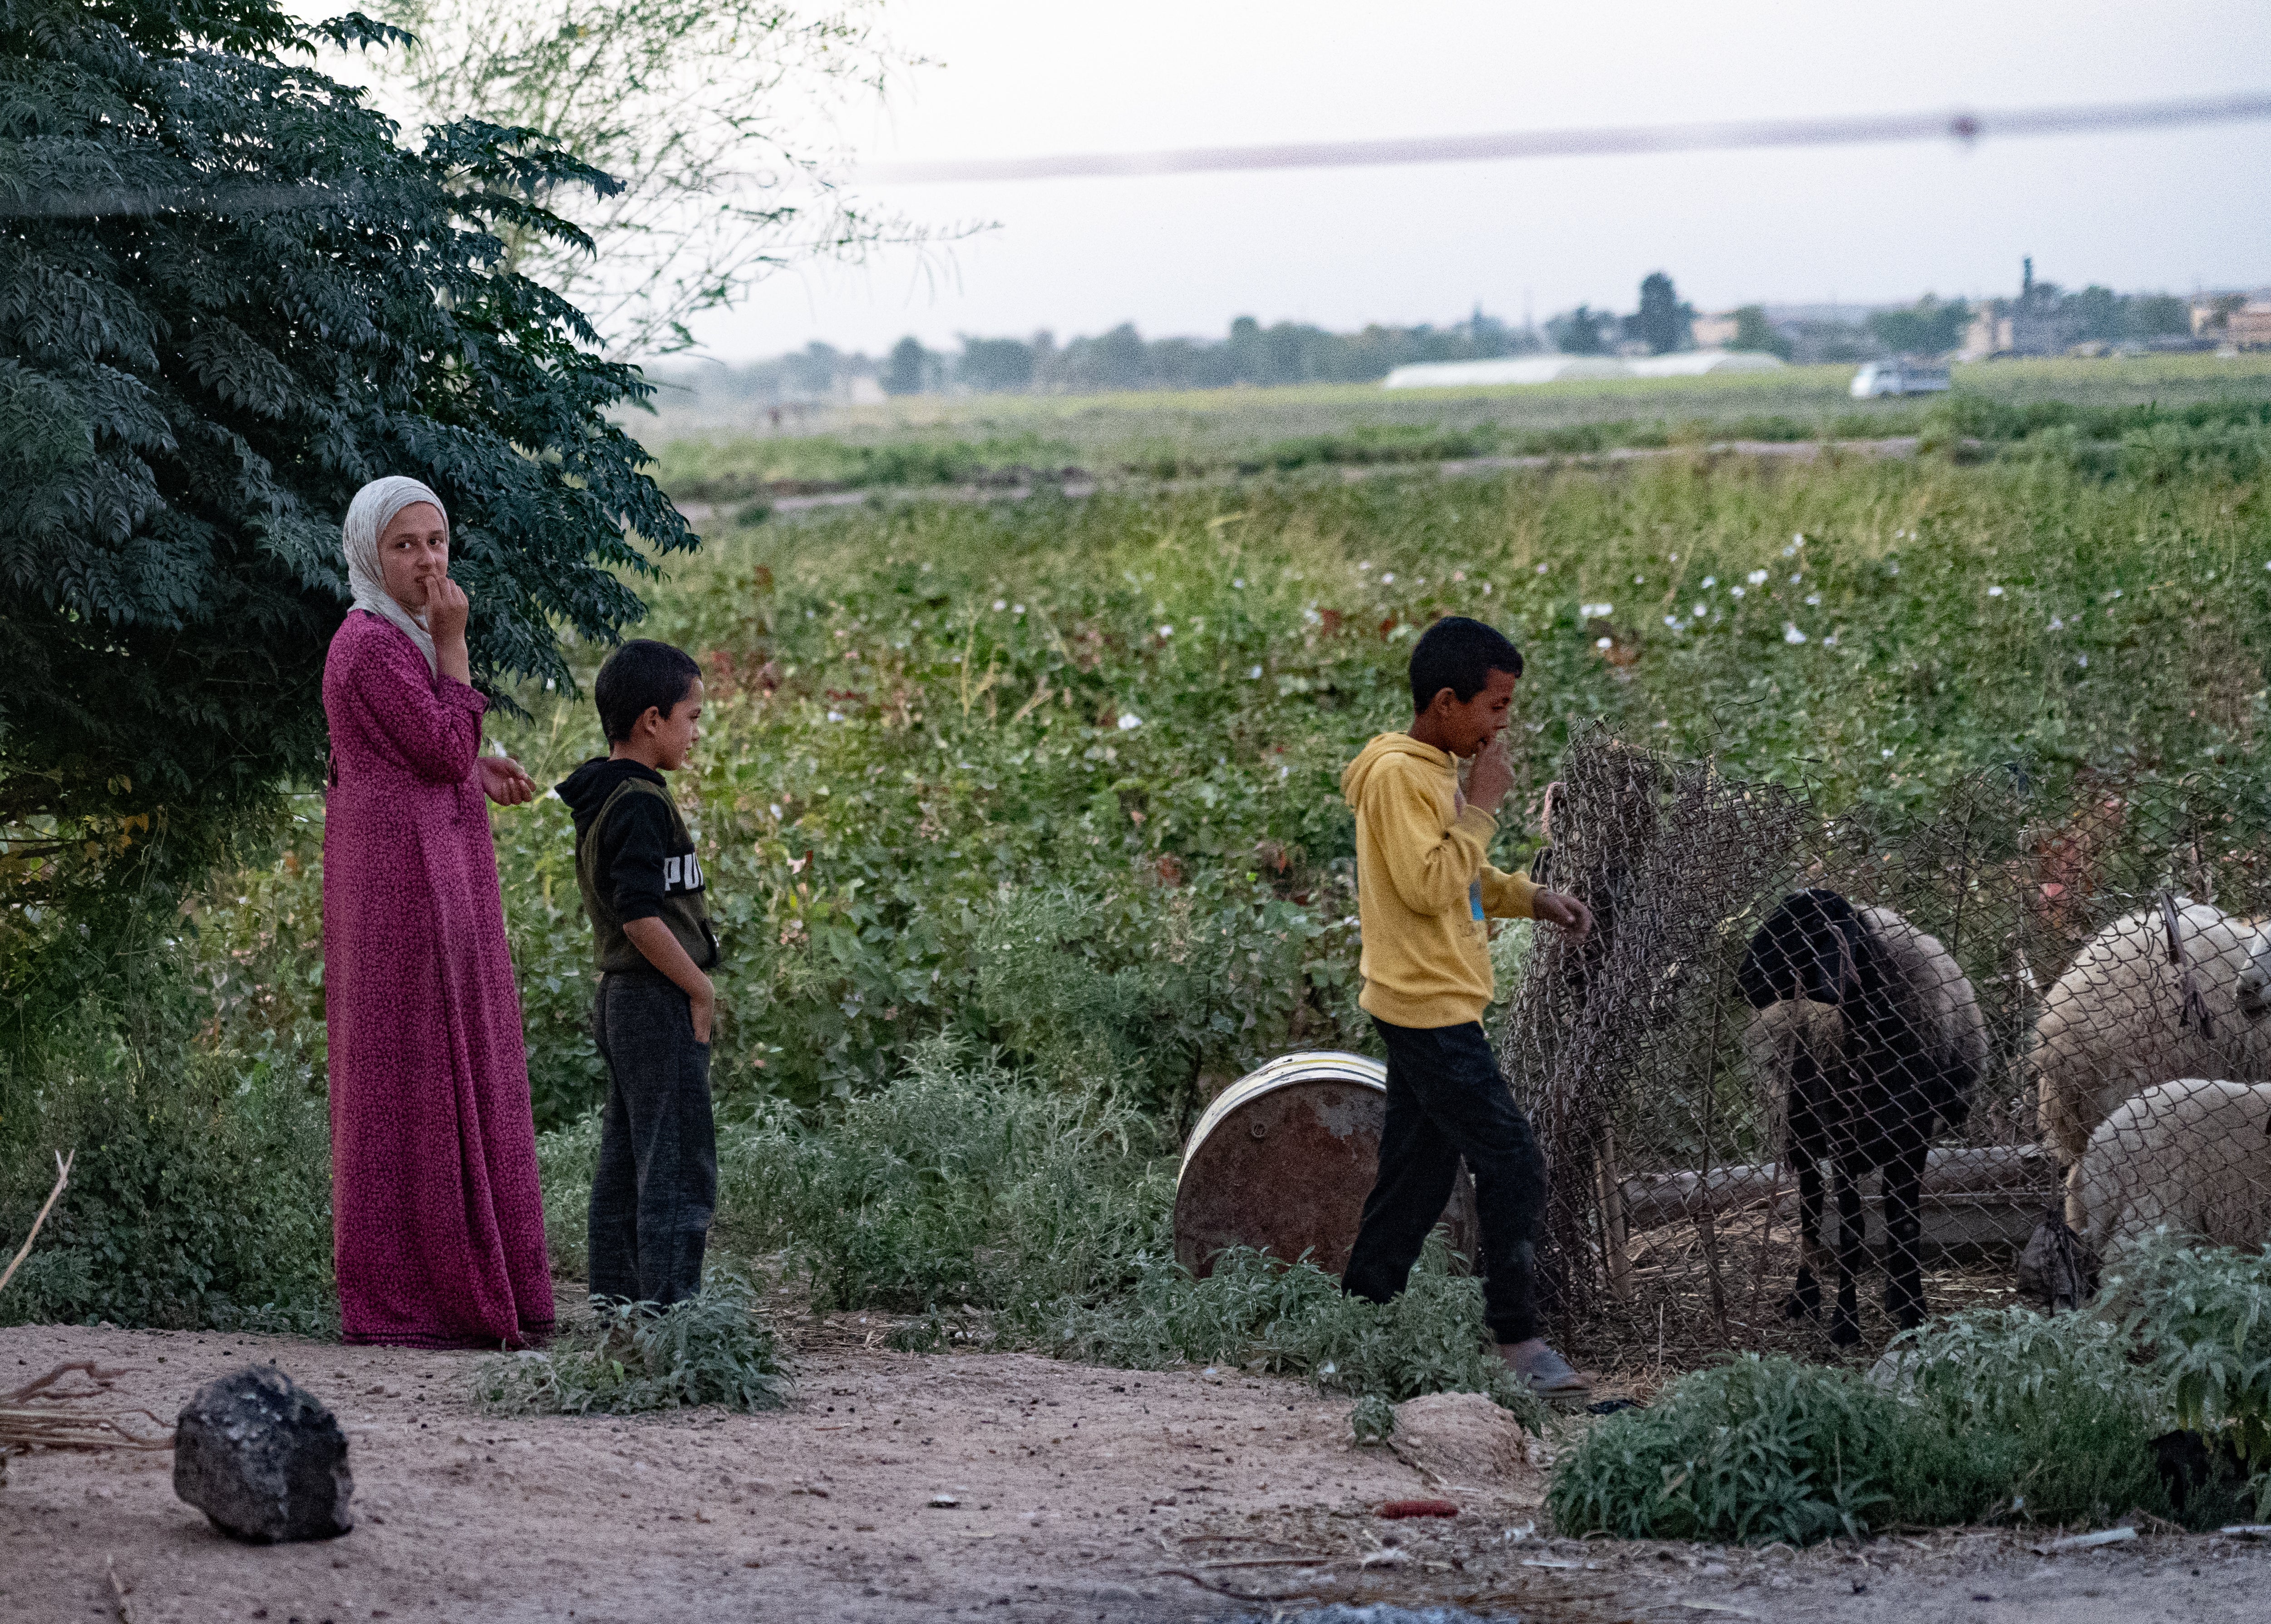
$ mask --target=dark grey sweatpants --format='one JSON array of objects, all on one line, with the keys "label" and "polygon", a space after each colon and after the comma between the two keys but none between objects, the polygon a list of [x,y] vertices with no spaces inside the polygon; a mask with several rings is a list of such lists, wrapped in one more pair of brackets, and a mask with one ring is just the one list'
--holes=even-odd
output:
[{"label": "dark grey sweatpants", "polygon": [[717,1170],[708,1044],[695,1042],[688,995],[659,972],[625,972],[605,974],[598,995],[594,1028],[599,1049],[612,1075],[589,1211],[589,1286],[592,1296],[666,1305],[699,1292],[704,1256],[716,1200]]}]

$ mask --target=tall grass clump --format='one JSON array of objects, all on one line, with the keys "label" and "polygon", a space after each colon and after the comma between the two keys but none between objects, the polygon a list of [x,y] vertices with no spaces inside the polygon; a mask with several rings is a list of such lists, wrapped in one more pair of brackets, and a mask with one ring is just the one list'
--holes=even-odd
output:
[{"label": "tall grass clump", "polygon": [[2081,1314],[2047,1319],[2025,1309],[1965,1315],[1896,1340],[1878,1373],[1867,1374],[1751,1354],[1674,1382],[1649,1410],[1625,1412],[1599,1425],[1557,1467],[1548,1501],[1564,1532],[1798,1544],[1899,1524],[1929,1525],[2003,1520],[2057,1524],[2088,1523],[2135,1509],[2170,1516],[2150,1445],[2166,1422],[2166,1405],[2117,1325]]},{"label": "tall grass clump", "polygon": [[707,1271],[701,1293],[658,1311],[651,1305],[595,1305],[593,1322],[560,1336],[548,1349],[492,1357],[477,1366],[473,1382],[476,1400],[495,1413],[623,1414],[712,1405],[742,1412],[781,1409],[793,1397],[793,1381],[778,1337],[763,1315],[753,1285],[737,1271],[713,1267]]}]

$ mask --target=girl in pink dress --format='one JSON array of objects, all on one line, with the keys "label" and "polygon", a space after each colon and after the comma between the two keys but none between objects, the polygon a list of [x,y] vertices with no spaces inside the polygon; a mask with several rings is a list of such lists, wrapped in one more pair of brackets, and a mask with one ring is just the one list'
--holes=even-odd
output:
[{"label": "girl in pink dress", "polygon": [[324,846],[324,952],[328,1024],[336,1270],[345,1341],[427,1347],[522,1345],[544,1336],[554,1319],[522,1028],[484,793],[504,806],[531,801],[535,786],[515,762],[479,754],[485,700],[469,686],[465,593],[447,577],[449,525],[440,499],[417,480],[394,477],[364,487],[351,504],[342,532],[354,604],[330,646],[322,690],[333,749]]}]

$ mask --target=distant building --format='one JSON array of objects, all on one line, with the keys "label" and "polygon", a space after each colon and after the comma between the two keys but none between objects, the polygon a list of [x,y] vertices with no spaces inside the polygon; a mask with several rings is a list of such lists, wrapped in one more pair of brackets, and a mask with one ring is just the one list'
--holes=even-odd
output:
[{"label": "distant building", "polygon": [[2271,348],[2271,300],[2254,300],[2228,313],[2224,333],[2225,340],[2239,349]]},{"label": "distant building", "polygon": [[1772,354],[1710,349],[1628,359],[1563,355],[1416,364],[1395,368],[1382,382],[1386,388],[1462,388],[1582,381],[1666,377],[1776,369],[1784,364]]},{"label": "distant building", "polygon": [[2189,312],[2191,330],[2195,339],[2245,349],[2271,346],[2271,289],[2259,289],[2252,294],[2227,291],[2199,294],[2192,301]]},{"label": "distant building", "polygon": [[1691,334],[1694,343],[1700,348],[1723,348],[1732,343],[1738,334],[1739,324],[1737,316],[1732,312],[1695,317],[1691,323]]}]

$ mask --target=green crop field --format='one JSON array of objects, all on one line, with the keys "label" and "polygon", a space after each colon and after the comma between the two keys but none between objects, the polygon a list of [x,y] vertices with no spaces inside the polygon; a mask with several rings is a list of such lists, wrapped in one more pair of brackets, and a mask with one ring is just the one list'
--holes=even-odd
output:
[{"label": "green crop field", "polygon": [[1468,390],[1389,390],[1366,385],[1066,397],[913,397],[882,406],[788,413],[784,431],[764,431],[764,411],[714,392],[695,397],[666,387],[645,437],[659,449],[667,484],[687,499],[748,497],[771,481],[823,481],[864,487],[953,483],[1014,469],[1080,469],[1095,475],[1180,475],[1528,452],[1578,453],[1617,446],[1917,435],[1941,422],[1961,435],[2023,421],[2028,412],[2091,413],[2243,409],[2271,399],[2271,355],[2001,361],[1958,367],[1953,401],[1851,399],[1850,365],[1678,379],[1614,381]]},{"label": "green crop field", "polygon": [[[1716,753],[1731,772],[1815,784],[1828,800],[1919,809],[1960,774],[2014,761],[2053,785],[2080,770],[2155,774],[2253,760],[2261,738],[2271,572],[2260,428],[2134,433],[2126,448],[2059,436],[1983,465],[1831,458],[1805,466],[1692,458],[1455,480],[1394,473],[1357,485],[1276,480],[994,504],[923,503],[724,527],[655,594],[649,631],[697,650],[711,675],[705,740],[689,786],[732,947],[719,1074],[728,1098],[841,1099],[886,1084],[915,1040],[945,1031],[1053,1071],[1117,1080],[1155,1110],[1180,1118],[1207,1086],[1294,1042],[1364,1043],[1352,1005],[1351,827],[1337,775],[1366,738],[1407,718],[1402,672],[1412,635],[1442,612],[1490,617],[1528,651],[1517,734],[1531,809],[1571,726],[1593,718],[1667,750]],[[554,801],[496,817],[543,1121],[566,1122],[594,1099],[599,1066],[583,1027],[590,985],[564,808]],[[235,887],[256,903],[212,910],[211,932],[258,949],[240,975],[258,985],[306,954],[314,921],[315,801],[307,798],[297,863]],[[533,693],[533,721],[495,729],[543,778],[599,747],[588,702]],[[1530,841],[1517,816],[1500,855],[1512,863]]]}]

